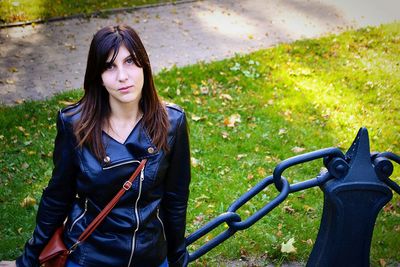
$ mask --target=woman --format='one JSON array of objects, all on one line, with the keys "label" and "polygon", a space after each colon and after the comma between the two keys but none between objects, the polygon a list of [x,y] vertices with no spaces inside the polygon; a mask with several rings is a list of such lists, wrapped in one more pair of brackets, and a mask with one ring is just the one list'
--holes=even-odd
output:
[{"label": "woman", "polygon": [[190,158],[188,137],[185,114],[180,108],[174,105],[165,105],[159,100],[154,85],[148,56],[140,39],[136,32],[126,25],[101,28],[94,36],[90,46],[84,83],[85,94],[78,103],[60,111],[58,115],[54,155],[54,169],[48,187],[44,190],[37,216],[37,224],[32,237],[26,244],[23,254],[16,261],[17,266],[38,266],[38,256],[55,230],[66,218],[64,236],[64,241],[67,247],[71,247],[87,226],[113,197],[138,166],[141,159],[148,159],[141,177],[135,180],[132,187],[123,196],[96,230],[69,255],[67,266],[180,266],[187,265],[187,254],[184,235],[190,176]]}]

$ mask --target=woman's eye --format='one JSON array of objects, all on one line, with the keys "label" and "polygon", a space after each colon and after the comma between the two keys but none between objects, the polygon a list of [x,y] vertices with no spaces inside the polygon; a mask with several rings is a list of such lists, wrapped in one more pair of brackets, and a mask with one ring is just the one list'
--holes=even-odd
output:
[{"label": "woman's eye", "polygon": [[125,61],[129,64],[134,64],[134,62],[132,58],[129,58]]},{"label": "woman's eye", "polygon": [[110,70],[114,68],[114,65],[112,64],[106,64],[106,65],[105,69],[108,70]]}]

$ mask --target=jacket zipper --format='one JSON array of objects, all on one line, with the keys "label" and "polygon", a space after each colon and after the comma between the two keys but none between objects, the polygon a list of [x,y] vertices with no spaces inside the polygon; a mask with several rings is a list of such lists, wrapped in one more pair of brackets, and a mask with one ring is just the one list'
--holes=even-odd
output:
[{"label": "jacket zipper", "polygon": [[161,224],[162,228],[163,235],[165,240],[166,240],[166,236],[165,232],[164,225],[159,215],[159,206],[157,209],[157,213],[156,215]]},{"label": "jacket zipper", "polygon": [[139,222],[138,203],[140,199],[141,195],[142,187],[142,183],[144,180],[144,167],[141,171],[139,185],[139,193],[135,203],[135,213],[137,224],[137,225],[132,238],[132,246],[131,253],[129,261],[128,266],[129,267],[131,263],[135,248],[136,234],[139,229],[140,222]]},{"label": "jacket zipper", "polygon": [[81,219],[82,219],[87,211],[87,207],[88,199],[86,198],[85,200],[84,209],[83,213],[77,218],[74,220],[69,230],[69,232],[71,232],[76,223]]},{"label": "jacket zipper", "polygon": [[119,162],[121,163],[116,163],[116,164],[104,167],[103,166],[103,170],[106,170],[114,168],[120,166],[132,163],[140,163],[140,161],[136,160],[128,160],[130,161]]}]

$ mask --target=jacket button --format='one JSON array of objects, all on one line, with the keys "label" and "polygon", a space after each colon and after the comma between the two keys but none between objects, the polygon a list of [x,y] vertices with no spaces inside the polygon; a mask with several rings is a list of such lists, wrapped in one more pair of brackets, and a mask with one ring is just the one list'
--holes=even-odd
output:
[{"label": "jacket button", "polygon": [[109,156],[107,156],[102,160],[106,163],[109,163],[111,160]]},{"label": "jacket button", "polygon": [[153,154],[155,151],[156,150],[152,147],[150,147],[147,149],[148,153]]}]

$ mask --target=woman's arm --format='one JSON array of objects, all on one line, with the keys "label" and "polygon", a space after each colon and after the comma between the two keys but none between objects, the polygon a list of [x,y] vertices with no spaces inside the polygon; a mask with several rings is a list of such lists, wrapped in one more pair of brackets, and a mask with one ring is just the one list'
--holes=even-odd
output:
[{"label": "woman's arm", "polygon": [[46,189],[44,189],[36,218],[36,225],[32,237],[25,245],[23,253],[16,261],[17,266],[39,266],[38,257],[57,227],[61,225],[65,219],[69,211],[72,202],[75,197],[76,191],[75,187],[76,185],[75,179],[78,168],[76,157],[74,151],[75,145],[71,126],[68,127],[63,119],[63,113],[59,111],[57,122],[57,133],[53,155],[53,159],[54,167],[52,176]]},{"label": "woman's arm", "polygon": [[188,133],[185,114],[183,113],[177,128],[173,145],[171,148],[171,159],[169,168],[167,173],[164,197],[162,201],[162,206],[164,213],[164,218],[165,230],[168,246],[168,259],[170,266],[187,266],[188,255],[187,253],[185,239],[186,214],[189,192],[189,185],[191,177],[190,168],[190,154]]}]

